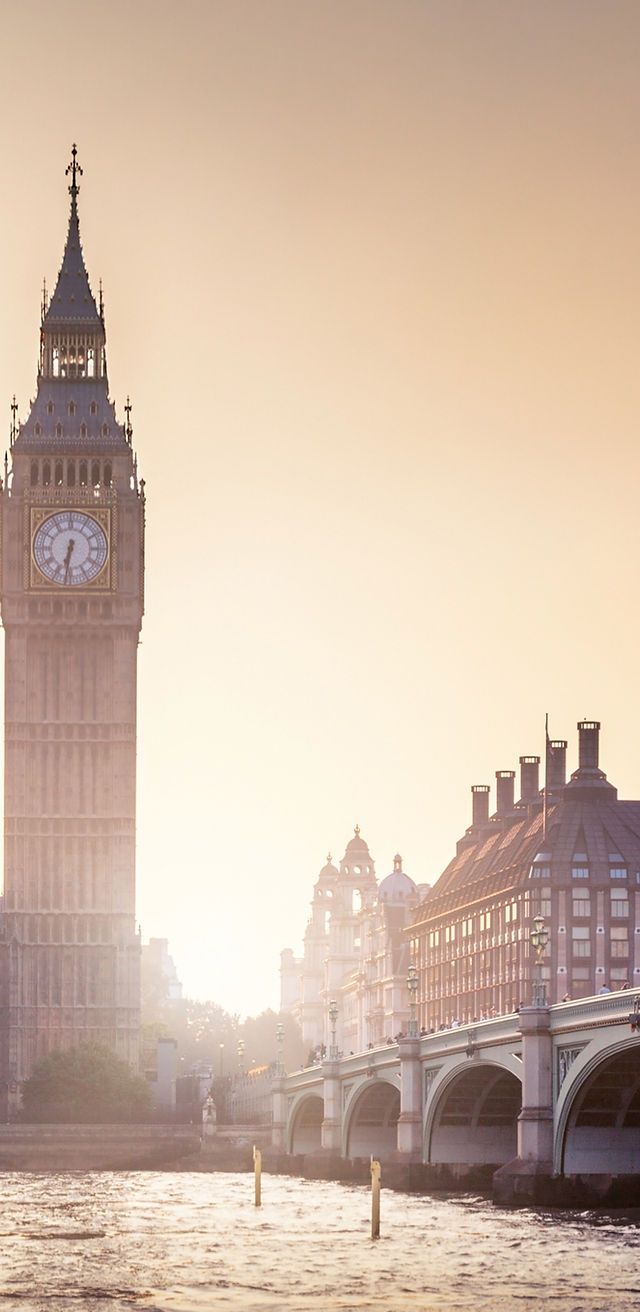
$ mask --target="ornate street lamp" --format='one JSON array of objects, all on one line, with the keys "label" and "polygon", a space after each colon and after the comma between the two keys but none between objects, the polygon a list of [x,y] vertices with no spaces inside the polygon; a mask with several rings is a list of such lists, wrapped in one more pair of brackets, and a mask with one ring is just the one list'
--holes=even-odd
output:
[{"label": "ornate street lamp", "polygon": [[237,1051],[239,1070],[240,1075],[244,1075],[244,1063],[245,1041],[239,1038],[237,1046]]},{"label": "ornate street lamp", "polygon": [[413,1038],[418,1037],[418,1027],[416,1015],[418,983],[418,972],[416,966],[412,964],[408,967],[407,978],[407,987],[409,995],[410,1016],[408,1030],[408,1037]]},{"label": "ornate street lamp", "polygon": [[528,938],[535,953],[535,969],[533,985],[532,1002],[533,1007],[547,1007],[546,987],[542,972],[544,968],[542,964],[545,951],[549,941],[549,931],[545,925],[543,917],[539,915],[533,919],[533,928]]},{"label": "ornate street lamp", "polygon": [[336,999],[331,999],[329,1005],[328,1011],[331,1028],[331,1042],[329,1052],[329,1058],[335,1060],[338,1056],[338,1052],[336,1042],[336,1026],[338,1015],[338,1005]]},{"label": "ornate street lamp", "polygon": [[276,1029],[276,1035],[278,1047],[278,1052],[276,1072],[278,1076],[284,1075],[283,1046],[285,1031],[284,1025],[282,1022],[278,1022]]}]

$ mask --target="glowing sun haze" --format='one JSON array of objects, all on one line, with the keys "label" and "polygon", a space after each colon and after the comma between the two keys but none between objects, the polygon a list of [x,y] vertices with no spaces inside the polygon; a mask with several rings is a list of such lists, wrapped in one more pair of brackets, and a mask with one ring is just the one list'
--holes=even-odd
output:
[{"label": "glowing sun haze", "polygon": [[278,950],[301,943],[311,886],[329,848],[339,857],[357,821],[382,875],[399,849],[413,878],[434,881],[470,818],[469,788],[542,748],[546,709],[552,735],[570,737],[569,768],[576,768],[576,720],[585,715],[603,720],[602,763],[622,796],[640,797],[638,460],[640,297],[640,8],[635,0],[392,0],[225,0],[22,3],[2,5],[1,151],[5,192],[0,249],[0,398],[17,394],[22,418],[35,387],[41,278],[54,285],[66,234],[68,199],[64,171],[74,139],[85,171],[79,201],[84,251],[94,287],[104,281],[110,386],[120,414],[131,392],[135,442],[148,493],[147,598],[139,670],[138,908],[144,936],[166,935],[187,990],[244,1013],[278,1003]]}]

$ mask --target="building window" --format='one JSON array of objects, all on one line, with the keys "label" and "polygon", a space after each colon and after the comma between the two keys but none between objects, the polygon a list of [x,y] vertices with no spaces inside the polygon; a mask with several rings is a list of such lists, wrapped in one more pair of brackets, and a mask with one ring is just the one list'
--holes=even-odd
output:
[{"label": "building window", "polygon": [[93,461],[91,469],[91,481],[93,487],[98,487],[100,480],[100,467],[98,461]]},{"label": "building window", "polygon": [[31,464],[30,477],[30,482],[32,487],[37,486],[38,480],[38,463],[34,460]]},{"label": "building window", "polygon": [[90,405],[90,411],[91,415],[96,415],[97,413],[97,403],[93,400]]},{"label": "building window", "polygon": [[551,888],[542,886],[537,892],[537,896],[532,896],[531,903],[531,916],[551,917]]},{"label": "building window", "polygon": [[76,472],[75,467],[75,462],[69,461],[67,464],[67,485],[71,487],[75,486],[75,476]]},{"label": "building window", "polygon": [[629,914],[629,906],[628,895],[626,887],[617,887],[610,890],[611,904],[611,913],[612,917],[627,917]]},{"label": "building window", "polygon": [[591,912],[591,906],[588,889],[580,888],[575,888],[572,890],[573,906],[573,913],[574,917],[590,916]]},{"label": "building window", "polygon": [[627,879],[627,874],[628,874],[626,866],[610,866],[610,878],[623,880]]},{"label": "building window", "polygon": [[49,486],[51,482],[51,470],[49,462],[45,461],[43,465],[43,486]]},{"label": "building window", "polygon": [[112,468],[111,463],[107,462],[104,467],[104,471],[103,480],[105,486],[111,486],[112,480]]},{"label": "building window", "polygon": [[574,957],[590,957],[591,953],[590,931],[588,927],[574,926],[572,930],[573,950]]},{"label": "building window", "polygon": [[54,406],[52,401],[49,401],[47,405],[47,412],[49,415],[53,414],[54,410]]},{"label": "building window", "polygon": [[55,468],[55,486],[62,486],[63,482],[63,461],[56,461]]},{"label": "building window", "polygon": [[617,958],[628,957],[629,953],[629,949],[628,936],[626,927],[622,928],[612,927],[610,932],[611,946],[611,958]]},{"label": "building window", "polygon": [[486,913],[481,913],[480,918],[480,930],[482,931],[491,929],[491,911],[484,912]]},{"label": "building window", "polygon": [[574,864],[572,867],[572,879],[589,879],[589,869],[588,865],[582,864]]}]

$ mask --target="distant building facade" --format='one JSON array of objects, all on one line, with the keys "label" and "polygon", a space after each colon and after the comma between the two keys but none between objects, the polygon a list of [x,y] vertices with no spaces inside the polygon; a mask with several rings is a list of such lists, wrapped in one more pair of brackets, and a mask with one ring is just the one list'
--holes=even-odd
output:
[{"label": "distant building facade", "polygon": [[295,957],[290,948],[281,953],[281,1011],[292,1012],[300,1025],[306,1051],[328,1050],[332,1039],[328,1005],[333,999],[337,1002],[336,1044],[345,1053],[361,1051],[406,1029],[410,1013],[406,979],[410,950],[404,929],[414,919],[422,891],[402,869],[402,858],[396,855],[392,872],[379,884],[369,849],[357,826],[338,867],[329,858],[316,879],[302,957]]},{"label": "distant building facade", "polygon": [[489,816],[489,787],[474,786],[472,823],[458,844],[456,855],[420,904],[408,931],[412,955],[419,972],[419,1023],[425,1030],[512,1011],[531,998],[533,959],[529,938],[535,916],[542,916],[550,936],[541,969],[551,1003],[640,983],[640,801],[621,801],[599,766],[599,722],[579,722],[579,766],[566,782],[566,740],[556,740],[547,745],[547,792],[539,787],[539,757],[520,757],[520,799],[515,801],[515,771],[497,771],[497,810]]}]

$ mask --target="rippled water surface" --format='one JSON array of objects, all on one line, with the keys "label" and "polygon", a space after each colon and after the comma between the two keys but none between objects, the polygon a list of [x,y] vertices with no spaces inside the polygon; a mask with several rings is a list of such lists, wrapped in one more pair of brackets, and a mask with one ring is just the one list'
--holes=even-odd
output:
[{"label": "rippled water surface", "polygon": [[253,1207],[253,1177],[237,1174],[72,1173],[51,1175],[0,1174],[0,1312],[10,1309],[161,1309],[170,1312],[200,1312],[231,1308],[243,1312],[287,1312],[299,1309],[386,1309],[392,1311],[441,1309],[538,1309],[553,1297],[554,1312],[623,1312],[640,1308],[640,1229],[634,1219],[502,1211],[479,1199],[439,1199],[382,1192],[382,1238],[374,1244],[369,1237],[369,1192],[363,1187],[263,1176],[263,1208]]}]

